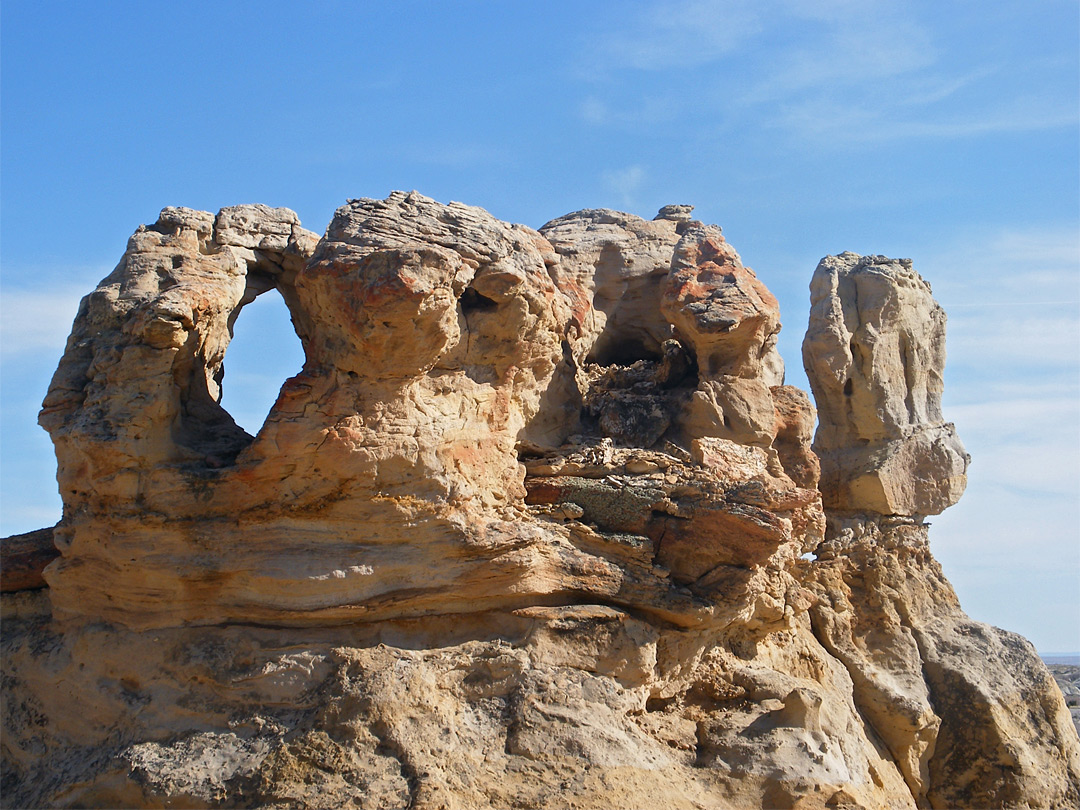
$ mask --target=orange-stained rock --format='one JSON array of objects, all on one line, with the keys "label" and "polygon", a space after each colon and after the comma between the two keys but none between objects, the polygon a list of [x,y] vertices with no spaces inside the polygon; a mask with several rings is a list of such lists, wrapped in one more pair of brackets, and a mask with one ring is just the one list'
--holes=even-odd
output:
[{"label": "orange-stained rock", "polygon": [[701,369],[710,377],[722,375],[760,379],[770,385],[782,384],[783,364],[776,350],[776,339],[780,328],[779,307],[776,299],[751,269],[743,266],[739,256],[722,235],[718,226],[699,226],[686,230],[677,246],[660,306],[674,326],[675,333],[692,346]]},{"label": "orange-stained rock", "polygon": [[820,461],[811,448],[816,420],[816,412],[806,392],[793,386],[773,386],[771,390],[776,416],[774,447],[785,472],[799,486],[817,490],[820,477]]}]

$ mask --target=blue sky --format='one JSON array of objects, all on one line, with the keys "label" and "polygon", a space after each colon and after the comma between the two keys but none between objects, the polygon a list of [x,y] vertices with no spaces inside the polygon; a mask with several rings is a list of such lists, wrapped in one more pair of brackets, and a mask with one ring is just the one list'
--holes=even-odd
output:
[{"label": "blue sky", "polygon": [[[1043,651],[1080,650],[1080,182],[1078,7],[1075,0],[904,2],[799,0],[549,3],[437,2],[83,3],[4,0],[0,6],[2,77],[0,148],[1,535],[50,525],[60,516],[51,445],[34,420],[78,303],[119,260],[129,234],[168,204],[211,210],[248,201],[293,208],[318,233],[345,199],[413,188],[442,201],[461,200],[531,227],[581,207],[611,207],[650,217],[665,203],[694,203],[698,218],[716,223],[781,301],[789,382],[806,387],[798,350],[808,317],[808,279],[821,256],[846,250],[912,258],[950,315],[946,410],[974,458],[967,495],[933,524],[932,547],[972,617],[1024,633]],[[281,305],[265,296],[242,313],[226,364],[225,404],[249,430],[257,429],[282,380],[300,368],[301,351]]]}]

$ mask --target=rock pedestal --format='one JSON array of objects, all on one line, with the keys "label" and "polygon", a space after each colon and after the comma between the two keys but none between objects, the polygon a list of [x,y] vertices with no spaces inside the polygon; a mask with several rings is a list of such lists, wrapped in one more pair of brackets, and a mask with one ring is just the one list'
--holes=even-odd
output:
[{"label": "rock pedestal", "polygon": [[[941,407],[945,353],[945,314],[909,261],[847,253],[822,259],[811,282],[811,316],[803,348],[804,361],[819,409],[819,423],[813,447],[821,460],[821,490],[829,525],[806,584],[818,597],[810,612],[816,636],[852,673],[854,703],[893,756],[919,806],[936,807],[1052,806],[1065,800],[1045,794],[1050,781],[1076,789],[1076,754],[1056,703],[1056,689],[1031,645],[1019,636],[969,620],[930,553],[924,515],[938,514],[961,498],[969,459],[951,423],[943,422]],[[1029,723],[1035,706],[1054,706],[1045,716],[1047,726],[1036,732]]]}]

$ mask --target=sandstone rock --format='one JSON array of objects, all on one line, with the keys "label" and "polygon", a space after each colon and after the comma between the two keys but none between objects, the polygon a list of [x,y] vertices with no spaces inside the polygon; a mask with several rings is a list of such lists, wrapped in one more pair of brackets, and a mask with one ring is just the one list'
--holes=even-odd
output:
[{"label": "sandstone rock", "polygon": [[776,338],[780,328],[778,302],[751,270],[743,266],[737,252],[726,242],[717,226],[700,226],[688,230],[677,244],[661,307],[674,326],[676,334],[692,347],[701,369],[710,377],[725,375],[761,380],[769,385],[782,385],[783,366],[776,349]]},{"label": "sandstone rock", "polygon": [[956,501],[966,486],[966,471],[969,459],[951,424],[927,425],[906,438],[865,445],[855,445],[833,453],[821,451],[821,488],[823,495],[829,494],[828,506],[840,510],[869,511],[884,515],[937,515]]},{"label": "sandstone rock", "polygon": [[[152,806],[168,802],[198,806],[525,807],[637,807],[644,798],[664,807],[791,805],[825,808],[846,797],[865,807],[914,808],[896,771],[864,735],[843,689],[845,671],[818,647],[742,635],[718,646],[699,637],[681,638],[611,608],[581,606],[428,621],[424,626],[395,623],[301,631],[259,627],[168,629],[142,634],[104,625],[89,626],[79,637],[39,629],[34,653],[24,632],[5,633],[5,666],[16,675],[3,696],[6,717],[20,731],[5,734],[5,766],[23,777],[5,782],[5,800],[19,806]],[[771,666],[748,664],[726,646],[756,643]],[[685,655],[699,662],[681,672],[670,667]],[[69,700],[72,692],[83,696],[77,709]],[[48,715],[48,728],[31,722]]]},{"label": "sandstone rock", "polygon": [[139,227],[118,267],[82,303],[65,354],[51,384],[39,421],[53,435],[58,451],[60,487],[66,503],[75,508],[91,508],[95,498],[109,498],[121,506],[137,498],[143,478],[162,465],[197,462],[227,464],[252,440],[219,405],[223,358],[235,319],[242,306],[270,287],[279,286],[287,300],[292,296],[293,277],[286,254],[308,255],[316,237],[302,230],[291,210],[242,205],[221,213],[228,230],[216,233],[212,214],[166,207],[155,225]]},{"label": "sandstone rock", "polygon": [[[1063,733],[1069,714],[1028,645],[966,619],[929,553],[919,516],[959,495],[955,440],[937,409],[940,332],[919,326],[930,291],[900,264],[841,257],[825,267],[816,338],[839,386],[818,380],[828,528],[811,440],[815,412],[805,394],[782,383],[776,301],[718,231],[691,220],[691,206],[666,206],[652,222],[608,210],[577,211],[535,230],[501,222],[480,209],[397,191],[384,200],[349,200],[319,240],[287,210],[241,205],[213,214],[172,207],[134,235],[118,268],[84,301],[40,418],[55,442],[64,513],[44,580],[20,579],[3,595],[2,790],[10,806],[491,807],[913,807],[1074,806],[1080,798],[1080,741]],[[219,406],[224,357],[238,309],[272,289],[284,297],[307,357],[253,438]],[[862,282],[886,303],[865,310],[848,295]],[[861,366],[845,357],[840,342],[872,357]],[[881,403],[844,410],[847,380],[857,403]]]},{"label": "sandstone rock", "polygon": [[657,220],[669,220],[677,222],[689,222],[692,218],[693,205],[671,204],[662,207],[654,219]]},{"label": "sandstone rock", "polygon": [[673,324],[676,336],[692,349],[700,372],[701,384],[688,403],[685,419],[687,436],[717,436],[769,448],[775,436],[775,412],[770,387],[783,384],[783,365],[775,346],[780,327],[778,303],[750,269],[743,266],[736,252],[725,240],[716,226],[699,226],[687,230],[677,246],[660,308]]},{"label": "sandstone rock", "polygon": [[[651,447],[670,440],[687,448],[695,438],[712,435],[769,448],[776,437],[776,416],[770,387],[783,384],[783,365],[775,346],[780,327],[777,301],[725,241],[719,228],[690,220],[691,206],[666,206],[652,222],[604,209],[580,211],[554,220],[540,228],[562,259],[551,268],[557,285],[574,303],[576,328],[568,339],[577,367],[573,388],[585,401],[587,415],[596,419],[603,435],[627,445]],[[565,402],[576,402],[573,394],[564,397]]]},{"label": "sandstone rock", "polygon": [[811,448],[816,418],[816,412],[806,393],[793,386],[775,386],[770,389],[774,405],[776,418],[774,447],[785,472],[798,486],[817,490],[820,478],[820,461]]},{"label": "sandstone rock", "polygon": [[47,587],[42,574],[44,568],[58,556],[59,552],[54,545],[52,527],[6,538],[0,541],[0,591],[7,593]]},{"label": "sandstone rock", "polygon": [[[498,222],[481,210],[399,192],[385,201],[359,200],[342,207],[302,271],[278,273],[266,258],[296,217],[253,208],[224,210],[214,221],[228,225],[226,235],[181,229],[171,222],[137,232],[120,267],[88,301],[102,301],[103,316],[87,310],[47,399],[41,420],[57,441],[62,493],[84,520],[71,520],[57,532],[65,556],[47,573],[57,616],[99,614],[135,626],[251,619],[296,623],[352,621],[359,611],[401,613],[401,595],[420,613],[446,609],[441,589],[462,605],[506,598],[507,578],[532,576],[528,556],[516,551],[521,535],[499,511],[525,494],[513,444],[536,413],[562,352],[569,308],[546,270],[555,253],[535,231]],[[228,339],[228,327],[254,283],[281,288],[305,348],[306,368],[286,384],[257,439],[244,434],[218,405],[216,378]],[[538,532],[544,560],[561,570],[563,557],[579,556],[564,537],[558,555]],[[418,542],[409,553],[389,540],[403,521],[415,524]],[[575,573],[565,580],[555,570],[537,588],[588,587]],[[419,561],[429,555],[447,560],[434,578]],[[296,238],[292,244],[301,252],[309,240]],[[221,554],[207,557],[207,542]]]},{"label": "sandstone rock", "polygon": [[[1019,636],[968,619],[928,549],[925,526],[905,521],[883,525],[874,518],[830,521],[829,538],[808,572],[807,584],[819,597],[810,611],[815,632],[824,645],[852,674],[854,700],[864,718],[892,753],[918,803],[934,807],[967,807],[1070,806],[1080,795],[1080,743],[1054,683],[1032,646]],[[1040,719],[1033,726],[1033,711]]]},{"label": "sandstone rock", "polygon": [[967,455],[952,426],[942,421],[941,404],[945,358],[945,313],[932,297],[930,286],[913,270],[911,261],[846,253],[822,259],[812,278],[810,323],[803,346],[803,358],[818,407],[820,423],[814,445],[822,466],[822,491],[826,505],[837,509],[870,510],[883,514],[936,515],[958,500],[966,484]]},{"label": "sandstone rock", "polygon": [[951,425],[943,422],[940,401],[945,354],[944,315],[909,262],[844,254],[823,259],[813,277],[811,320],[802,351],[820,410],[814,449],[821,455],[821,489],[828,516],[826,535],[802,581],[817,596],[810,610],[815,636],[851,672],[855,705],[890,751],[919,806],[946,807],[1070,806],[1080,800],[1080,747],[1046,669],[1030,644],[1014,635],[971,621],[961,610],[955,596],[930,553],[922,515],[939,513],[956,501],[965,487],[968,458]]},{"label": "sandstone rock", "polygon": [[682,223],[665,218],[649,221],[630,215],[604,209],[580,211],[552,220],[539,229],[561,258],[553,267],[557,284],[579,300],[582,336],[575,352],[580,363],[589,360],[606,365],[615,361],[624,366],[643,358],[658,359],[661,355],[661,345],[672,336],[671,326],[656,305],[669,270]]}]

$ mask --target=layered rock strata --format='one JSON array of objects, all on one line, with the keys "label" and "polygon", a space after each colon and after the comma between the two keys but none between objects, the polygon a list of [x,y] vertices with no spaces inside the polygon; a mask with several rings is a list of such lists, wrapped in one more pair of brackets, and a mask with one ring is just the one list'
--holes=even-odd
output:
[{"label": "layered rock strata", "polygon": [[[55,442],[65,517],[52,532],[59,558],[37,554],[29,575],[5,581],[3,793],[19,806],[484,807],[946,807],[1067,806],[1080,800],[1080,749],[1062,699],[1027,642],[967,619],[929,552],[923,520],[960,497],[968,458],[940,411],[945,318],[910,263],[846,254],[824,260],[816,273],[805,359],[821,412],[816,440],[810,398],[783,382],[777,301],[714,227],[692,220],[691,206],[666,206],[652,222],[608,210],[579,211],[532,230],[458,203],[443,205],[415,193],[346,203],[319,240],[289,210],[240,205],[215,215],[173,207],[134,235],[118,268],[84,301],[40,417]],[[219,405],[225,351],[240,308],[274,289],[284,297],[306,355],[255,437],[243,432]]]}]

